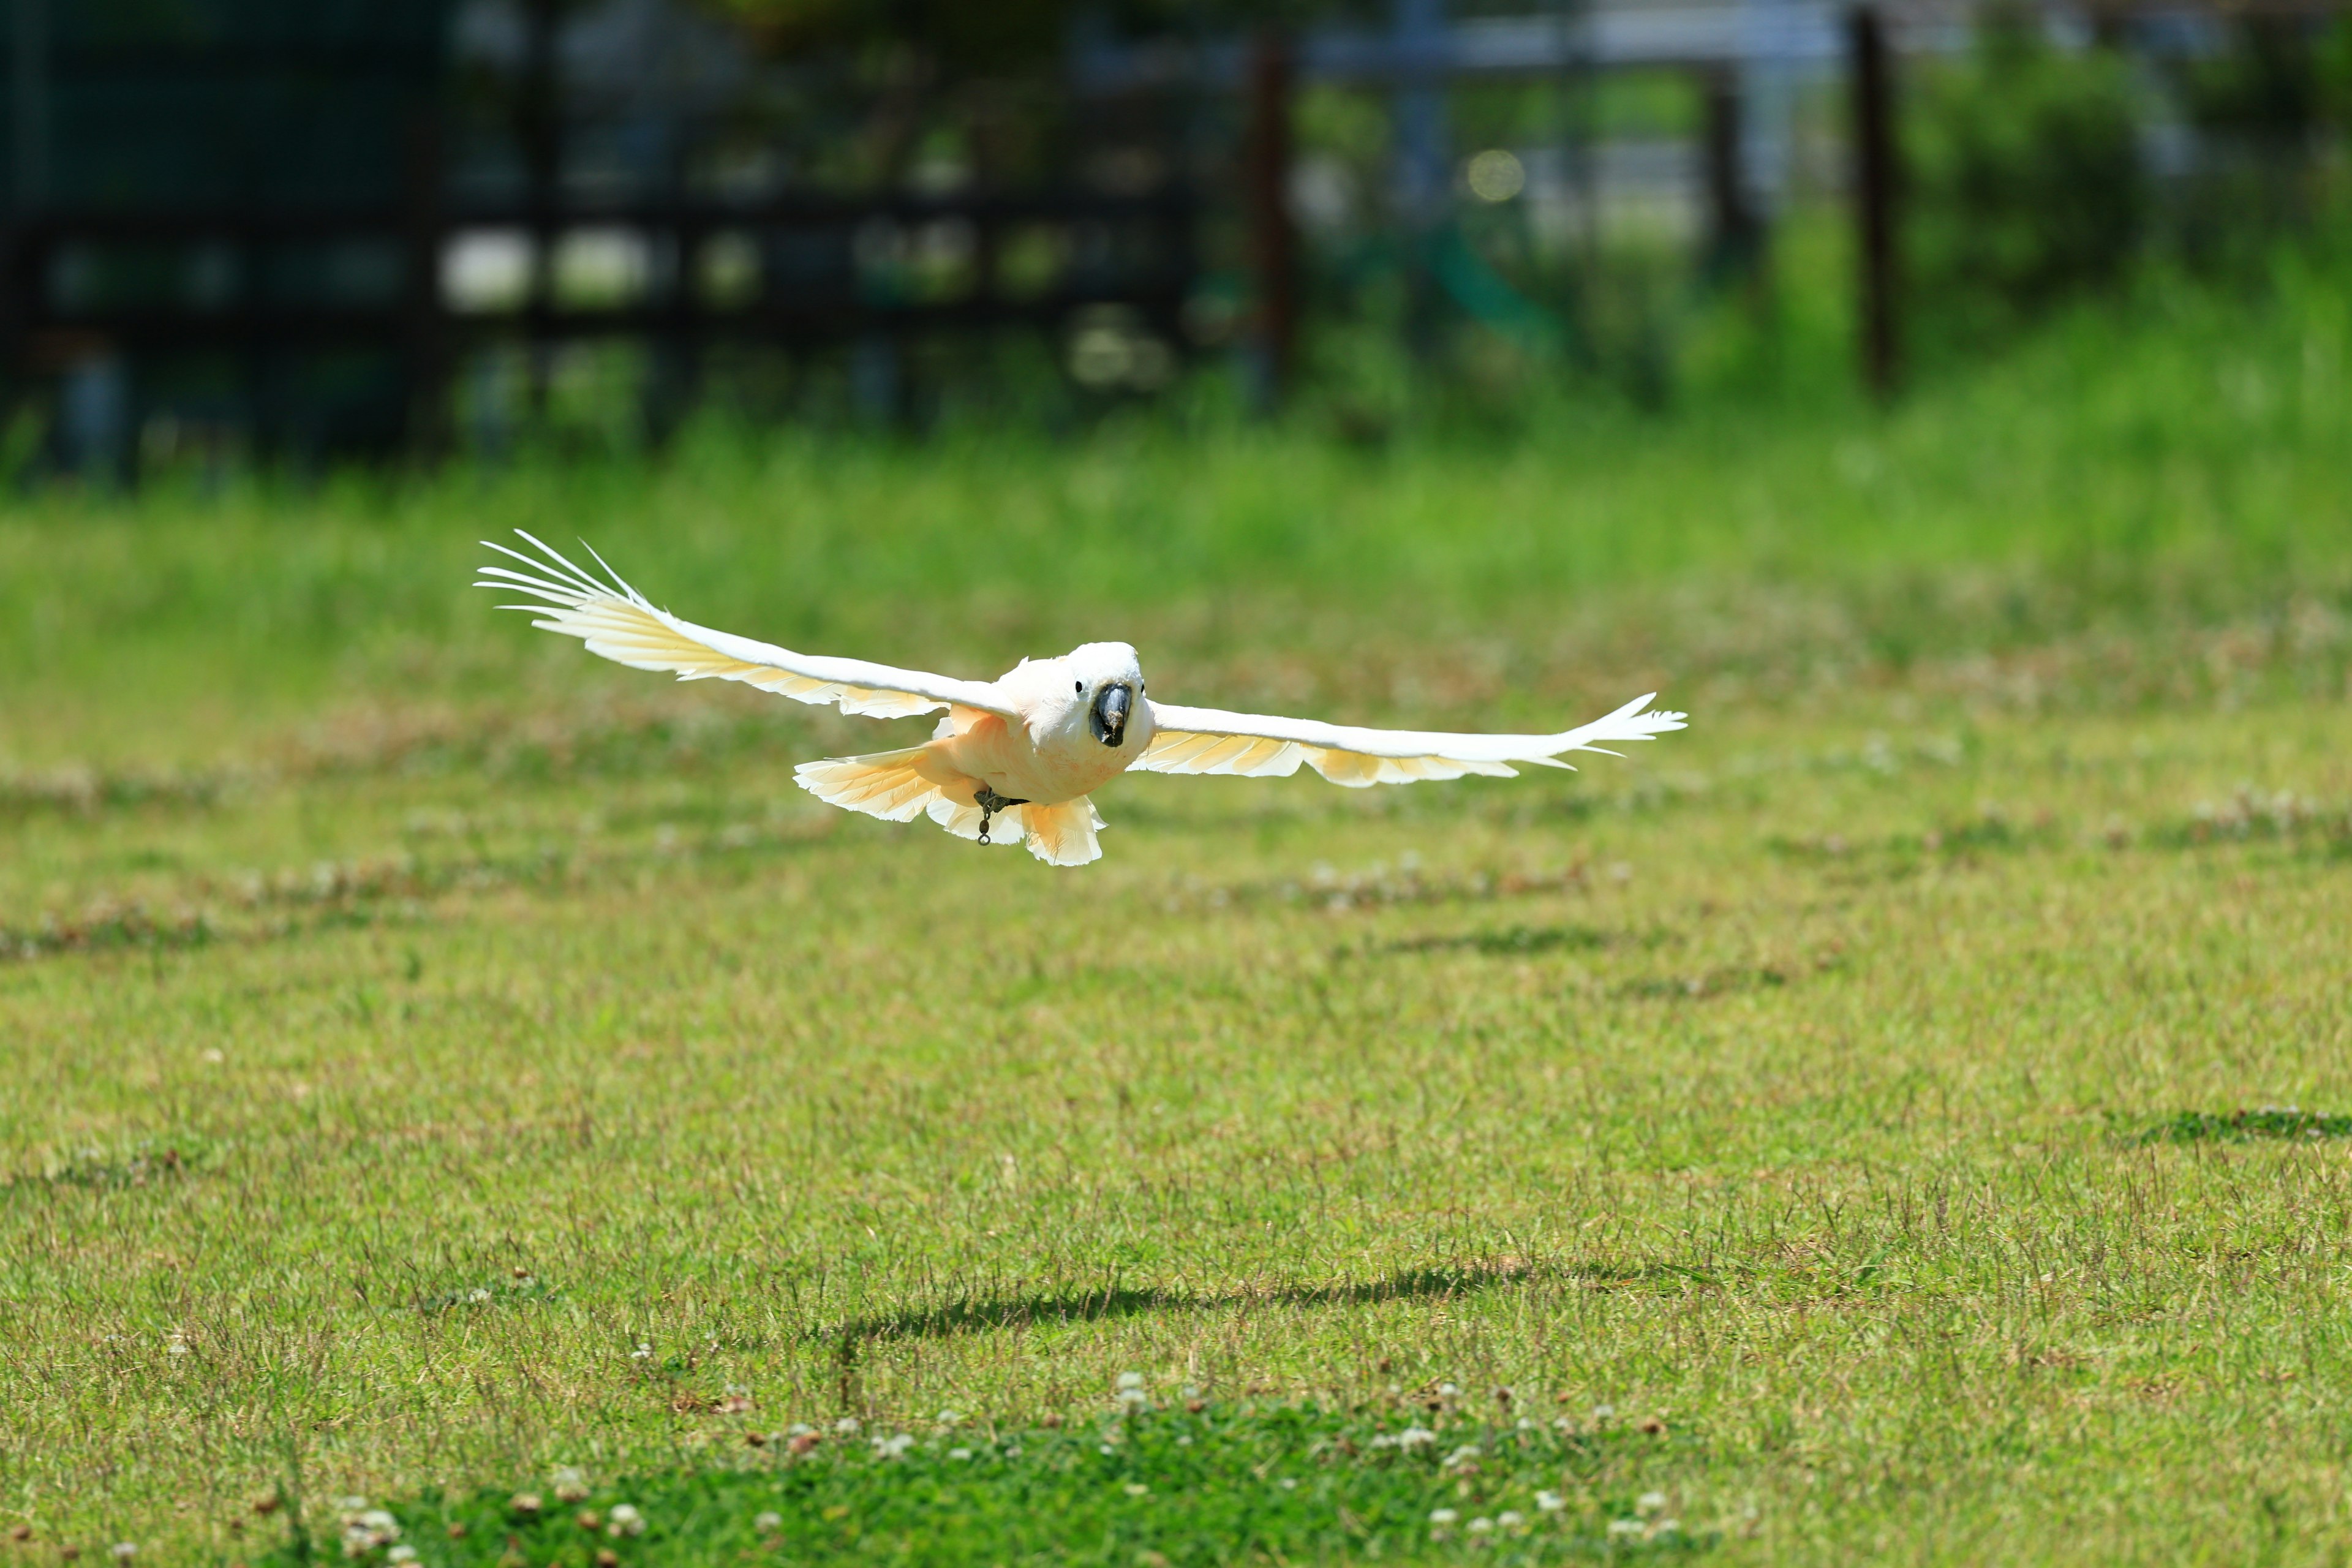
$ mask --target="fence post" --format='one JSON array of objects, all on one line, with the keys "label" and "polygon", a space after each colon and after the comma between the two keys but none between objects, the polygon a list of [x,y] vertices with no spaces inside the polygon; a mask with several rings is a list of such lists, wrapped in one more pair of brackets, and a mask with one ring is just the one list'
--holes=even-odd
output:
[{"label": "fence post", "polygon": [[545,413],[552,349],[551,318],[554,303],[554,247],[557,237],[562,171],[562,114],[557,58],[561,0],[528,0],[525,8],[525,53],[518,93],[516,130],[526,174],[526,205],[530,242],[530,269],[525,315],[528,398],[534,420]]},{"label": "fence post", "polygon": [[1717,69],[1705,73],[1705,163],[1710,221],[1710,269],[1718,279],[1741,276],[1751,270],[1759,247],[1760,225],[1751,199],[1741,155],[1743,142],[1743,106],[1738,81],[1729,69]]},{"label": "fence post", "polygon": [[1297,237],[1288,198],[1291,145],[1292,60],[1287,37],[1270,26],[1256,34],[1251,57],[1249,124],[1245,184],[1255,301],[1251,352],[1255,358],[1256,398],[1262,410],[1272,410],[1288,390],[1295,372],[1298,320]]},{"label": "fence post", "polygon": [[419,111],[410,130],[404,219],[407,258],[404,346],[408,387],[406,434],[410,446],[428,458],[438,458],[448,444],[448,349],[441,273],[446,232],[442,204],[444,175],[440,120],[434,108]]},{"label": "fence post", "polygon": [[1883,399],[1893,395],[1900,379],[1897,297],[1900,279],[1896,208],[1900,195],[1893,99],[1892,64],[1882,15],[1874,5],[1856,5],[1848,16],[1852,88],[1854,200],[1858,259],[1860,349],[1864,383],[1872,394]]}]

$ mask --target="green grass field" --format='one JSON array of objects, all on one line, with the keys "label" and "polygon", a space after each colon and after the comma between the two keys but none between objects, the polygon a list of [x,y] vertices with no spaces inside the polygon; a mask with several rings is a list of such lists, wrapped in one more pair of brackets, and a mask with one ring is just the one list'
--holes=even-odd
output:
[{"label": "green grass field", "polygon": [[[1523,440],[1428,439],[1366,454],[1299,432],[1108,430],[1063,445],[963,437],[920,448],[709,436],[665,468],[534,463],[503,474],[13,500],[0,531],[0,1561],[295,1562],[302,1555],[465,1563],[1522,1561],[1666,1554],[1744,1562],[2341,1562],[2352,1553],[2352,333],[2342,293],[2306,278],[2256,309],[2171,298],[2121,326],[2087,317],[1885,415],[1821,405],[1648,421],[1569,409]],[[1126,779],[1103,794],[1106,860],[1078,873],[824,809],[790,785],[792,763],[917,733],[604,666],[464,588],[477,538],[512,526],[593,541],[657,600],[700,620],[809,647],[980,674],[1096,634],[1129,637],[1173,699],[1409,724],[1550,725],[1658,687],[1693,728],[1580,773],[1346,793],[1315,781]]]}]

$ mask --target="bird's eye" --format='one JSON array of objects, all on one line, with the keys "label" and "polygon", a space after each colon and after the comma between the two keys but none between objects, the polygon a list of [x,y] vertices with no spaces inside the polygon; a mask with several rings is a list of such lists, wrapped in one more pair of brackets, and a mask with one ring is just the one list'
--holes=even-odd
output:
[{"label": "bird's eye", "polygon": [[1083,694],[1084,689],[1084,684],[1082,680],[1074,681],[1074,691],[1079,694]]}]

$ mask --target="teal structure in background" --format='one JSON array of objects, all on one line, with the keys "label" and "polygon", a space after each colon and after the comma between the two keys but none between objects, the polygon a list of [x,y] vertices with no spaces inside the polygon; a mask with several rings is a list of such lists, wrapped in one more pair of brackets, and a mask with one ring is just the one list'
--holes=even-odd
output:
[{"label": "teal structure in background", "polygon": [[439,0],[7,0],[7,69],[0,75],[0,168],[7,178],[0,321],[13,398],[49,404],[59,458],[76,468],[125,465],[141,430],[218,427],[277,450],[394,446],[408,434],[417,342],[405,340],[406,305],[432,289],[433,254],[419,239],[436,195],[435,112],[448,70],[449,5]]}]

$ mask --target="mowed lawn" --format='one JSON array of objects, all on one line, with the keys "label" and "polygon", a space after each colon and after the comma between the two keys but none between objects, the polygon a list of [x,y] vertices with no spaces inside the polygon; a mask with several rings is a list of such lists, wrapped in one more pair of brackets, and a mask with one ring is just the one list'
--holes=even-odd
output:
[{"label": "mowed lawn", "polygon": [[[1576,1551],[1690,1551],[1727,1562],[2341,1561],[2352,1551],[2352,518],[2341,311],[2173,387],[2087,383],[2108,421],[2074,444],[2046,431],[2050,363],[1935,395],[1891,424],[1857,409],[1705,438],[1665,425],[1563,452],[1335,454],[1311,435],[1094,441],[1010,458],[919,450],[791,456],[813,497],[660,475],[434,480],[391,499],[335,489],[23,503],[0,526],[13,628],[0,735],[0,1560],[259,1561],[299,1515],[331,1556],[348,1497],[399,1512],[433,1489],[544,1491],[813,1464],[891,1432],[998,1454],[1116,1418],[1121,1373],[1160,1410],[1277,1422],[1295,1407],[1392,1433],[1570,1432],[1581,1458],[1429,1473],[1464,1522],[1326,1537],[1311,1556],[1538,1555],[1547,1520],[1647,1521]],[[1313,780],[1125,779],[1102,794],[1106,860],[1079,872],[823,809],[791,785],[792,763],[920,734],[605,667],[471,602],[468,540],[510,522],[592,538],[660,602],[730,628],[970,673],[1131,625],[1158,694],[1372,721],[1556,726],[1659,683],[1693,728],[1578,773],[1348,793]],[[698,1552],[674,1518],[579,1537],[558,1561],[1002,1560],[945,1531],[853,1538],[864,1493],[843,1493],[838,1536]],[[1123,565],[1118,531],[1192,475],[1207,494],[1301,496],[1362,547],[1144,537]],[[1036,1548],[1033,1561],[1247,1560],[1232,1536]],[[1382,550],[1449,518],[1463,570],[1417,583]],[[770,563],[819,532],[859,605]],[[415,1529],[421,1562],[526,1561],[520,1547]],[[1661,538],[1551,547],[1549,531],[1639,530],[1650,506]],[[1012,567],[957,579],[1010,515]],[[864,518],[898,468],[923,511]],[[1277,1451],[1215,1486],[1278,1484]],[[814,1458],[784,1458],[796,1424],[829,1435]],[[1529,1534],[1468,1532],[1509,1510]]]}]

